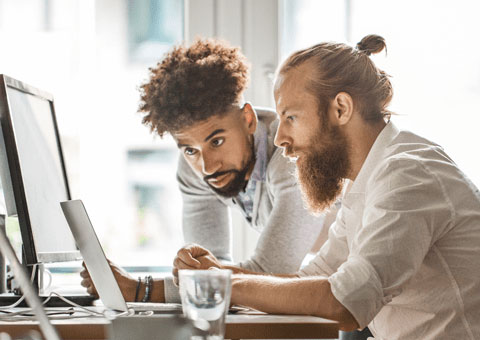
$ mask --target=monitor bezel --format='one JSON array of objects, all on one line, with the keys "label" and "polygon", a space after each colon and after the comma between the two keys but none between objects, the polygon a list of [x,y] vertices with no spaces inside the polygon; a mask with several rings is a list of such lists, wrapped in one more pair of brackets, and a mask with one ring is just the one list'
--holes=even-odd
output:
[{"label": "monitor bezel", "polygon": [[[70,189],[66,169],[62,145],[57,123],[53,97],[51,94],[20,81],[5,75],[0,75],[0,120],[2,137],[0,142],[2,145],[1,174],[1,178],[4,189],[5,200],[8,216],[17,215],[19,221],[20,231],[22,236],[23,248],[26,265],[32,265],[41,262],[62,262],[78,260],[81,256],[79,250],[68,252],[43,252],[37,253],[34,240],[25,192],[23,179],[10,109],[7,91],[8,87],[43,99],[49,102],[61,166],[68,200],[71,199]],[[14,196],[15,207],[12,206],[10,201],[7,196],[9,194]],[[5,155],[8,166],[4,165]]]}]

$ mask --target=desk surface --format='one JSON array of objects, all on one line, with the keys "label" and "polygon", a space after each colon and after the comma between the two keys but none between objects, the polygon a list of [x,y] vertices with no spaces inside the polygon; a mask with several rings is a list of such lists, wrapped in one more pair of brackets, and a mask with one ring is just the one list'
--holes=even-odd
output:
[{"label": "desk surface", "polygon": [[[338,323],[330,320],[309,316],[271,315],[260,313],[250,313],[246,314],[227,315],[225,339],[334,339],[338,338]],[[108,319],[88,317],[88,318],[65,320],[56,320],[52,321],[58,330],[62,339],[69,340],[78,340],[82,339],[95,340],[102,340],[107,339],[107,330],[109,323]],[[29,321],[22,321],[20,322],[0,322],[0,331],[5,332],[13,336],[18,336],[23,334],[30,329],[38,329],[38,323]]]}]

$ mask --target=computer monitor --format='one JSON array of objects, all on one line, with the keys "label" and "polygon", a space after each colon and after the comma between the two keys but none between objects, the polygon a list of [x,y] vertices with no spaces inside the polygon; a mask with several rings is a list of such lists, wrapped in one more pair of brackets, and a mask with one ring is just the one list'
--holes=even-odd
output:
[{"label": "computer monitor", "polygon": [[4,75],[0,75],[0,173],[8,216],[18,216],[26,265],[42,262],[56,262],[71,261],[81,257],[62,212],[59,202],[71,199],[59,133],[56,120],[52,95]]}]

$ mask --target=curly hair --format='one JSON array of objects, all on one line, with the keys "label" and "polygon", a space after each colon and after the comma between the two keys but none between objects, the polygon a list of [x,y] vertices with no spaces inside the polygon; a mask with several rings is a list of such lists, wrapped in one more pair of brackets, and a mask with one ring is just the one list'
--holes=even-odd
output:
[{"label": "curly hair", "polygon": [[240,102],[242,93],[245,89],[247,84],[249,67],[245,58],[238,48],[229,46],[226,42],[210,39],[198,39],[190,47],[176,46],[156,66],[149,69],[149,80],[140,86],[141,100],[139,111],[145,113],[142,123],[150,127],[151,132],[157,132],[161,137],[166,133],[173,133],[216,115],[222,115],[230,110],[231,106]]}]

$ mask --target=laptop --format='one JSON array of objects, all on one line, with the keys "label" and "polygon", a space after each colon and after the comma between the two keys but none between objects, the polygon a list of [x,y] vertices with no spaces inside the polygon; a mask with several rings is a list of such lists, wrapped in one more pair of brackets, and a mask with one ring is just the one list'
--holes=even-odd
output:
[{"label": "laptop", "polygon": [[117,311],[126,312],[130,309],[139,312],[152,311],[156,313],[172,313],[179,314],[183,312],[180,304],[164,303],[126,303],[108,262],[83,203],[81,200],[68,200],[60,203],[62,209],[77,245],[97,291],[101,300],[106,308]]},{"label": "laptop", "polygon": [[39,327],[43,335],[46,340],[61,340],[56,330],[51,324],[43,307],[42,303],[37,295],[36,291],[29,279],[25,269],[19,261],[11,244],[4,233],[0,232],[0,250],[6,257],[9,261],[16,280],[17,280],[28,304],[32,308],[39,323]]}]

